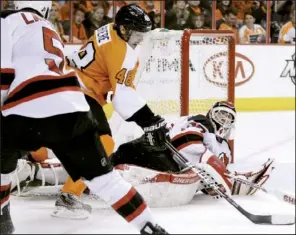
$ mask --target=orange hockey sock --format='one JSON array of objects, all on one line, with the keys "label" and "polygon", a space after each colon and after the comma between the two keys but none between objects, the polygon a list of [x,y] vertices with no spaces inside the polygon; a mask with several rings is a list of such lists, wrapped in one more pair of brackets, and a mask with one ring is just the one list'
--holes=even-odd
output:
[{"label": "orange hockey sock", "polygon": [[105,134],[107,135],[102,135],[101,134],[100,139],[106,152],[107,156],[110,156],[112,153],[114,149],[115,144],[113,138],[109,135]]},{"label": "orange hockey sock", "polygon": [[62,189],[62,192],[70,193],[76,195],[78,197],[80,197],[86,188],[87,186],[83,183],[84,182],[80,179],[75,182],[70,178],[72,177],[68,177]]},{"label": "orange hockey sock", "polygon": [[45,147],[41,147],[41,148],[34,152],[30,152],[30,154],[32,157],[36,162],[40,162],[45,160],[48,159],[48,153],[46,148]]}]

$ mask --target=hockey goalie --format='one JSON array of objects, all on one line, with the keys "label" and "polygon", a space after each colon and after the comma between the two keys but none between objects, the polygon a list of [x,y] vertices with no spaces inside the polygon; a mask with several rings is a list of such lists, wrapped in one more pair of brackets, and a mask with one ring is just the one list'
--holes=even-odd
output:
[{"label": "hockey goalie", "polygon": [[[228,169],[232,160],[231,150],[228,144],[230,138],[235,127],[236,117],[236,111],[233,105],[228,102],[221,101],[215,103],[205,115],[184,116],[173,122],[167,124],[172,145],[190,162],[199,168],[203,169],[210,174],[225,192],[230,195],[253,195],[257,190],[246,185],[233,180],[232,176],[237,176],[256,184],[261,185],[265,184],[269,177],[269,175],[274,168],[274,161],[270,159],[256,169],[245,172],[238,172]],[[135,186],[144,197],[150,206],[155,207],[161,207],[174,206],[188,204],[197,193],[201,192],[218,199],[217,195],[201,181],[196,173],[190,169],[187,170],[178,165],[174,159],[174,155],[167,149],[161,149],[153,147],[147,143],[147,138],[142,137],[123,144],[110,156],[113,163],[122,176],[124,178]],[[14,188],[18,190],[18,195],[24,195],[38,189],[31,186],[34,181],[39,181],[41,185],[62,185],[66,179],[67,175],[60,164],[53,156],[49,159],[42,162],[35,162],[36,158],[33,153],[29,159],[20,160],[18,170],[15,177]],[[64,206],[72,213],[80,213],[84,210],[90,212],[89,207],[82,207],[75,211],[70,204]],[[59,186],[54,189],[58,192]],[[45,186],[49,188],[54,186]]]}]

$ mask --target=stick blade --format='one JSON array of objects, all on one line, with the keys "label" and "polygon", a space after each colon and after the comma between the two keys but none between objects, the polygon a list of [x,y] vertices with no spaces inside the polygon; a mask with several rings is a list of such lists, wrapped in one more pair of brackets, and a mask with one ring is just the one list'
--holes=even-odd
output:
[{"label": "stick blade", "polygon": [[277,225],[291,225],[295,224],[295,216],[291,215],[272,215],[272,219],[271,220],[272,224]]},{"label": "stick blade", "polygon": [[291,215],[283,215],[277,214],[279,215],[256,215],[250,214],[248,217],[253,223],[263,225],[291,225],[295,224],[295,216]]}]

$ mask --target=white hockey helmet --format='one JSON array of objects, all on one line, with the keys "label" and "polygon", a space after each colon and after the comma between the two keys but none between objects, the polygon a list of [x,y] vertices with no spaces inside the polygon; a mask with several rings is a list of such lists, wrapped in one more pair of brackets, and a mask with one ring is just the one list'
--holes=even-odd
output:
[{"label": "white hockey helmet", "polygon": [[236,117],[236,111],[234,106],[231,102],[223,101],[218,101],[220,102],[216,102],[208,112],[206,116],[209,118],[214,128],[215,134],[225,139],[229,140],[232,134],[233,134],[232,131],[235,127]]},{"label": "white hockey helmet", "polygon": [[15,8],[16,10],[20,10],[26,8],[30,8],[35,10],[39,12],[43,17],[47,19],[49,15],[50,10],[52,5],[52,1],[47,1],[48,0],[44,1],[14,1]]}]

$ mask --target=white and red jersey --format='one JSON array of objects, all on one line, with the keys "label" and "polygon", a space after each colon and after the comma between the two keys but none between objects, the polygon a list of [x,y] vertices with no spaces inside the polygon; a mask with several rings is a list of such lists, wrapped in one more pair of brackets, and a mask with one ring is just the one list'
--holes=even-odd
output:
[{"label": "white and red jersey", "polygon": [[80,111],[89,111],[89,107],[81,90],[76,74],[73,70],[66,70],[65,65],[64,46],[51,23],[35,13],[26,11],[18,11],[5,15],[1,13],[1,109],[4,116],[12,114],[29,117],[40,118],[48,117],[60,114],[69,113]]},{"label": "white and red jersey", "polygon": [[231,159],[231,151],[227,141],[223,139],[218,137],[213,133],[213,129],[209,120],[203,115],[196,115],[194,120],[190,120],[192,116],[185,116],[180,118],[172,123],[167,123],[170,130],[169,134],[171,139],[172,144],[176,147],[185,158],[193,164],[197,164],[202,162],[206,162],[210,157],[214,155],[218,156],[222,153],[225,153],[228,158]]}]

